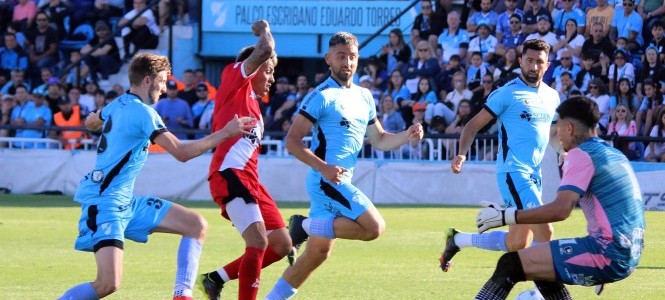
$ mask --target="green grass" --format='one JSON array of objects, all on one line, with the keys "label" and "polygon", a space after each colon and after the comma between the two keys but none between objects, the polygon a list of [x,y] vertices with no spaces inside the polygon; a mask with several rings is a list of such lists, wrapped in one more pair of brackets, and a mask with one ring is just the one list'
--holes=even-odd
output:
[{"label": "green grass", "polygon": [[[501,253],[466,248],[456,257],[453,269],[447,273],[440,272],[437,261],[442,247],[442,234],[446,228],[453,225],[462,230],[472,231],[475,226],[476,208],[385,206],[379,208],[387,223],[387,233],[376,241],[364,242],[339,240],[330,259],[298,290],[297,299],[471,299],[490,276]],[[79,207],[67,197],[41,196],[16,196],[0,195],[0,202],[0,299],[54,299],[71,286],[94,279],[95,269],[93,255],[73,250],[73,243],[76,236]],[[120,290],[108,299],[170,299],[175,267],[175,256],[179,237],[166,234],[154,234],[148,244],[126,243],[124,263],[124,278]],[[626,280],[608,285],[602,297],[596,297],[592,288],[570,287],[571,293],[577,299],[662,299],[664,289],[661,281],[665,276],[665,232],[665,218],[663,213],[647,212],[646,244],[641,263],[637,271]],[[182,203],[204,215],[211,225],[200,264],[200,271],[210,271],[237,257],[244,248],[241,238],[228,222],[220,217],[218,208],[210,201]],[[555,237],[569,237],[585,235],[585,223],[581,211],[576,210],[569,220],[555,224]],[[264,297],[288,264],[283,260],[263,270],[260,297]],[[307,207],[302,204],[284,203],[281,207],[285,218],[294,213],[306,213]],[[237,282],[225,285],[223,299],[237,299]],[[509,298],[513,298],[518,292],[533,287],[532,283],[519,283]],[[195,291],[195,296],[200,300],[202,295]]]}]

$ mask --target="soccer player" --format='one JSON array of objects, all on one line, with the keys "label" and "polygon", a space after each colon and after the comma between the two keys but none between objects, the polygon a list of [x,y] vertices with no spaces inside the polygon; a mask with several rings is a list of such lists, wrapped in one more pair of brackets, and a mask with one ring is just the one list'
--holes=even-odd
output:
[{"label": "soccer player", "polygon": [[637,179],[627,158],[619,151],[598,138],[595,129],[600,116],[597,104],[591,99],[584,97],[574,97],[562,103],[558,108],[558,133],[561,144],[567,153],[563,167],[564,173],[555,200],[549,204],[530,209],[502,208],[496,204],[486,203],[477,216],[478,231],[482,233],[489,229],[505,225],[532,224],[561,221],[568,218],[573,208],[579,203],[587,222],[588,235],[584,237],[555,240],[515,252],[507,253],[500,257],[495,271],[474,299],[505,299],[516,282],[534,279],[545,299],[573,299],[563,284],[590,286],[622,280],[635,270],[641,257],[645,225],[643,201]]},{"label": "soccer player", "polygon": [[76,250],[94,252],[97,265],[97,278],[92,282],[87,282],[73,287],[64,293],[60,299],[98,299],[109,295],[119,289],[123,271],[122,263],[124,238],[145,243],[152,232],[176,233],[182,236],[177,255],[177,268],[173,299],[191,299],[201,250],[208,224],[202,216],[177,204],[152,196],[141,197],[133,195],[134,183],[148,156],[148,147],[151,142],[159,145],[180,161],[184,162],[208,151],[227,138],[241,134],[249,134],[254,122],[252,118],[236,116],[221,129],[202,139],[184,144],[168,131],[157,112],[151,107],[165,90],[166,79],[171,66],[166,57],[152,54],[139,54],[134,57],[129,66],[130,90],[110,103],[100,111],[89,114],[84,125],[90,130],[101,130],[94,170],[83,177],[74,197],[82,206],[78,237],[75,244]]},{"label": "soccer player", "polygon": [[[497,161],[497,179],[500,192],[506,206],[521,209],[536,207],[542,205],[541,172],[541,163],[550,137],[551,125],[555,115],[555,110],[559,103],[559,97],[557,92],[542,82],[543,75],[549,66],[548,59],[550,46],[541,40],[532,39],[524,42],[520,65],[522,72],[521,76],[510,81],[500,88],[491,93],[483,109],[465,125],[460,138],[460,145],[458,154],[451,163],[451,169],[456,174],[460,173],[468,150],[478,130],[482,128],[494,118],[498,120],[500,146]],[[514,251],[527,247],[533,231],[534,244],[550,241],[553,229],[550,224],[512,225],[508,231],[495,231],[488,234],[475,234],[459,232],[451,227],[446,234],[446,245],[440,260],[443,272],[450,270],[452,257],[464,247],[475,247],[496,251]]]},{"label": "soccer player", "polygon": [[213,117],[213,132],[236,114],[256,116],[258,121],[252,135],[239,136],[221,143],[214,152],[209,171],[209,183],[213,200],[220,206],[222,216],[230,220],[245,242],[245,251],[243,255],[215,271],[200,275],[197,283],[208,299],[219,299],[224,283],[239,278],[238,299],[255,299],[259,288],[261,269],[283,258],[293,248],[281,214],[276,204],[258,178],[258,157],[264,126],[259,105],[260,98],[268,94],[270,87],[275,81],[273,75],[277,60],[274,50],[275,45],[268,22],[259,20],[252,24],[252,32],[259,37],[256,45],[242,48],[235,62],[224,69],[221,76],[222,82],[216,94]]},{"label": "soccer player", "polygon": [[[414,124],[404,131],[393,134],[386,132],[377,120],[374,101],[370,91],[351,83],[358,64],[358,40],[353,34],[340,31],[331,37],[325,59],[330,68],[331,76],[305,97],[286,138],[286,147],[294,156],[312,168],[307,177],[306,184],[308,193],[311,199],[309,217],[295,215],[289,219],[289,233],[297,249],[309,237],[304,253],[284,273],[265,299],[289,299],[319,265],[326,260],[332,250],[336,238],[369,241],[378,238],[385,230],[385,222],[369,198],[351,183],[354,167],[366,133],[374,149],[385,151],[395,149],[408,142],[422,140],[423,132],[421,124]],[[312,130],[311,150],[307,148],[301,140]]]}]

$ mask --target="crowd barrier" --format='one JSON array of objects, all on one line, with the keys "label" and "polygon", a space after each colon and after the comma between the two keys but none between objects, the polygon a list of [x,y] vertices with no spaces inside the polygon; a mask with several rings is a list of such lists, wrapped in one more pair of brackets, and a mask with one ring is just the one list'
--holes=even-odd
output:
[{"label": "crowd barrier", "polygon": [[[488,162],[470,162],[466,164],[463,172],[458,175],[451,174],[449,161],[369,159],[360,159],[354,173],[353,182],[376,203],[393,204],[478,205],[478,201],[487,200],[501,202],[496,184],[494,163]],[[0,186],[18,194],[26,194],[55,191],[73,196],[80,179],[93,169],[96,153],[92,151],[45,149],[0,149]],[[169,199],[210,200],[207,175],[211,155],[207,154],[184,163],[179,162],[167,154],[151,154],[135,186],[135,195],[154,195]],[[303,184],[309,168],[291,156],[264,155],[260,158],[259,171],[261,181],[277,201],[309,201]],[[650,210],[665,210],[665,187],[662,183],[665,176],[665,164],[643,163],[632,163],[642,190],[646,208]],[[559,177],[555,154],[548,148],[543,166],[543,198],[546,203],[553,200],[559,181]]]}]

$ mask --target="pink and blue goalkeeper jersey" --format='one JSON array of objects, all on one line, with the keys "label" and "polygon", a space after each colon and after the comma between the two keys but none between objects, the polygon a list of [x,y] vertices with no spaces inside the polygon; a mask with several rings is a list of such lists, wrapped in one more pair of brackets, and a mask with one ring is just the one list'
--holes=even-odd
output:
[{"label": "pink and blue goalkeeper jersey", "polygon": [[645,227],[644,210],[644,204],[637,179],[628,160],[621,152],[607,144],[598,138],[592,138],[583,143],[576,148],[570,150],[563,166],[564,173],[558,191],[569,190],[580,194],[581,198],[579,202],[587,221],[587,230],[590,236],[605,248],[604,256],[613,259],[626,261],[632,266],[637,266],[641,252]]}]

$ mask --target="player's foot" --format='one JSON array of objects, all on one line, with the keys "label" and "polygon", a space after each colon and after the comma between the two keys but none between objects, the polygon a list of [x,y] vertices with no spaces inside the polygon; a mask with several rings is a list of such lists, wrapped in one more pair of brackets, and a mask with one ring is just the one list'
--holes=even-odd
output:
[{"label": "player's foot", "polygon": [[185,296],[176,296],[178,297],[173,297],[173,300],[193,300],[193,297]]},{"label": "player's foot", "polygon": [[300,215],[295,214],[291,216],[288,221],[289,234],[291,238],[293,247],[297,250],[301,247],[304,242],[308,239],[308,234],[303,228],[302,223],[307,217]]},{"label": "player's foot", "polygon": [[196,284],[201,292],[206,295],[205,299],[212,300],[219,300],[221,292],[223,288],[223,283],[219,284],[209,278],[209,273],[200,274],[197,278]]},{"label": "player's foot", "polygon": [[449,270],[452,265],[452,258],[460,251],[459,247],[455,245],[454,238],[455,234],[460,233],[456,229],[451,227],[447,231],[445,240],[446,242],[444,250],[439,260],[440,262],[440,267],[445,273]]}]

